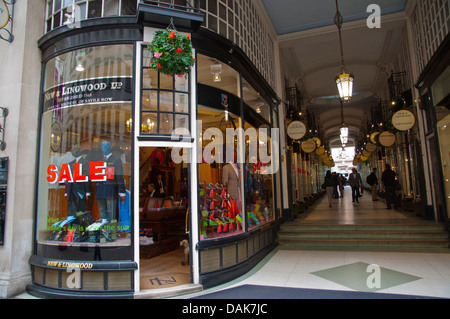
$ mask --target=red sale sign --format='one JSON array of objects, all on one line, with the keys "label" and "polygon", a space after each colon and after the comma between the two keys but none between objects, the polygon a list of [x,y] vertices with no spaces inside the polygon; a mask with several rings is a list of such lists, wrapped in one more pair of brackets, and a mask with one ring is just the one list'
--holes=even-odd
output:
[{"label": "red sale sign", "polygon": [[99,182],[114,179],[114,167],[107,167],[106,162],[89,162],[89,175],[87,176],[82,174],[83,169],[82,164],[78,163],[74,163],[73,172],[71,168],[67,163],[62,165],[59,173],[56,165],[49,165],[47,169],[47,181],[51,184],[69,182],[67,183],[86,182],[90,181],[95,182]]}]

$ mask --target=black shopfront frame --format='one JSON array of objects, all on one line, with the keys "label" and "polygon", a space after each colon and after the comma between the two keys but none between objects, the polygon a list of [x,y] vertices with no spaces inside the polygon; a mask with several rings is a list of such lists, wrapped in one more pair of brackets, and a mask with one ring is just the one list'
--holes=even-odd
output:
[{"label": "black shopfront frame", "polygon": [[[200,283],[206,288],[212,287],[234,279],[246,273],[251,269],[271,251],[277,246],[275,239],[284,215],[283,211],[273,221],[250,230],[244,224],[244,232],[227,237],[199,241],[195,248],[199,251]],[[244,77],[246,82],[250,84],[270,106],[270,121],[266,121],[249,106],[245,104],[242,98],[232,97],[238,100],[238,108],[232,108],[228,111],[240,115],[241,123],[247,122],[257,127],[261,125],[268,125],[272,127],[270,123],[274,123],[273,111],[278,113],[278,105],[282,102],[242,50],[230,41],[215,33],[203,28],[192,36],[192,40],[197,53],[213,58],[228,64],[239,73],[239,80],[242,84]],[[198,104],[211,106],[219,110],[225,110],[218,98],[223,91],[197,82]],[[220,265],[217,271],[202,271],[202,259],[208,258],[213,251],[218,252],[214,255],[218,256]],[[236,263],[232,266],[224,266],[224,255],[234,250],[236,254]],[[277,178],[275,174],[274,179],[274,209],[276,215],[279,203],[282,208],[282,198],[278,204],[277,184]],[[280,161],[279,185],[282,186],[281,165],[281,158]],[[217,98],[212,98],[204,94],[199,94],[202,89],[204,93],[210,93]],[[281,142],[278,151],[281,156]],[[242,85],[240,95],[243,96]],[[278,122],[276,127],[280,127]]]},{"label": "black shopfront frame", "polygon": [[[121,260],[114,260],[117,252],[104,250],[105,254],[112,253],[108,261],[87,261],[60,260],[39,255],[39,248],[36,240],[33,246],[33,252],[30,260],[33,284],[27,286],[27,291],[34,295],[45,298],[52,298],[56,297],[65,298],[132,298],[134,294],[134,275],[137,265],[134,261],[134,253],[133,244],[125,249]],[[44,35],[37,43],[42,51],[41,84],[40,92],[44,90],[45,65],[51,59],[59,55],[82,48],[123,44],[132,44],[134,53],[133,64],[133,78],[136,78],[135,70],[136,60],[136,42],[143,40],[143,26],[136,23],[136,17],[115,17],[111,18],[103,18],[81,21],[81,27],[73,29],[62,27],[56,29]],[[94,273],[103,274],[103,289],[94,291],[83,290],[83,283],[81,289],[73,290],[68,290],[62,287],[62,279],[66,272],[65,264],[77,266],[89,265],[89,269]],[[40,148],[42,117],[44,105],[44,98],[42,93],[39,104],[40,111],[38,118],[39,127],[37,137],[37,145],[36,172],[39,172]],[[120,272],[130,279],[128,288],[111,290],[111,281]],[[34,218],[35,222],[33,229],[33,238],[36,238],[38,211],[38,200],[37,196],[39,180],[36,179],[34,198],[35,214]],[[51,276],[60,278],[51,286],[47,286],[46,281]],[[131,173],[130,192],[134,193],[133,173]],[[132,93],[132,116],[134,119],[135,101]],[[131,80],[131,90],[135,93],[135,83]],[[134,228],[131,232],[131,243],[134,243]],[[56,252],[60,247],[45,247]],[[134,172],[134,160],[131,160],[131,172]],[[134,138],[131,142],[132,154],[134,153]],[[130,224],[134,225],[134,217],[132,213]],[[134,211],[133,202],[131,200],[131,211]],[[81,278],[88,277],[82,274]],[[135,131],[131,131],[132,137]],[[70,247],[74,249],[81,249],[74,247]]]},{"label": "black shopfront frame", "polygon": [[[143,40],[143,25],[138,23],[135,17],[113,17],[81,21],[80,29],[71,29],[64,27],[57,28],[43,36],[38,43],[42,53],[41,93],[43,89],[45,62],[58,55],[81,48],[115,44],[134,44],[136,53],[136,43]],[[246,251],[252,250],[253,254],[241,262],[232,267],[209,273],[200,273],[200,280],[204,287],[210,287],[233,279],[249,270],[255,265],[276,246],[275,237],[282,219],[278,214],[278,219],[270,223],[242,234],[219,240],[201,242],[195,249],[202,251],[213,249],[222,249],[231,244],[241,243],[246,246]],[[208,30],[202,28],[192,35],[193,46],[197,52],[227,62],[239,71],[241,79],[245,77],[246,81],[261,94],[262,98],[270,103],[273,112],[277,113],[280,100],[242,50],[230,41]],[[68,291],[61,289],[50,288],[35,282],[37,272],[33,273],[33,284],[26,288],[35,295],[44,297],[48,296],[94,298],[116,297],[123,298],[132,298],[134,294],[134,282],[133,273],[138,268],[134,260],[136,256],[130,256],[131,260],[125,261],[96,262],[95,270],[105,272],[105,291],[97,291],[93,293],[82,291]],[[115,272],[126,271],[130,273],[132,285],[130,289],[113,292],[107,290],[108,284],[108,276],[106,272]],[[44,269],[44,274],[38,274],[45,278],[45,270],[48,259],[36,256],[37,246],[35,242],[32,256],[30,262],[33,269]],[[277,182],[275,181],[274,193],[276,214],[279,206],[283,211],[282,204],[277,204]],[[243,119],[245,111],[249,112],[242,101],[240,105],[240,114]],[[36,172],[39,168],[39,142],[37,144]],[[132,109],[132,118],[135,118],[135,94],[133,94]],[[35,220],[37,216],[37,190],[34,195],[34,201],[36,209]],[[135,172],[134,161],[131,161],[131,171]],[[43,109],[43,98],[40,98],[40,109]],[[282,185],[281,171],[278,182]],[[42,138],[38,130],[38,142]],[[132,144],[133,154],[135,147],[133,138]],[[132,192],[134,194],[133,183],[130,183]],[[39,123],[41,123],[41,112],[39,112]],[[130,224],[134,224],[133,213]],[[135,93],[135,87],[132,80],[132,88]],[[153,140],[153,137],[146,137],[147,140]],[[137,77],[133,69],[133,78]],[[38,186],[38,181],[36,181],[36,191]],[[36,232],[36,226],[32,230]]]}]

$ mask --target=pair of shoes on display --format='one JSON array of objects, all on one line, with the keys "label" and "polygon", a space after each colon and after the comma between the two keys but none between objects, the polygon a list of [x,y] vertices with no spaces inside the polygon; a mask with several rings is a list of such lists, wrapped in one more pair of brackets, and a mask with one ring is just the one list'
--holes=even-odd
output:
[{"label": "pair of shoes on display", "polygon": [[45,239],[48,240],[55,240],[55,237],[56,239],[60,231],[56,230],[50,235],[50,236]]},{"label": "pair of shoes on display", "polygon": [[75,242],[84,242],[88,240],[89,238],[89,232],[87,231],[85,231],[82,235],[75,238],[74,241]]},{"label": "pair of shoes on display", "polygon": [[103,226],[109,223],[110,222],[106,219],[102,219],[90,225],[85,229],[88,231],[96,231],[101,229],[102,227]]},{"label": "pair of shoes on display", "polygon": [[60,231],[55,231],[45,240],[60,241],[64,241],[67,234],[67,231],[59,230]]},{"label": "pair of shoes on display", "polygon": [[59,235],[56,239],[56,241],[64,241],[66,236],[67,236],[67,231],[61,231]]}]

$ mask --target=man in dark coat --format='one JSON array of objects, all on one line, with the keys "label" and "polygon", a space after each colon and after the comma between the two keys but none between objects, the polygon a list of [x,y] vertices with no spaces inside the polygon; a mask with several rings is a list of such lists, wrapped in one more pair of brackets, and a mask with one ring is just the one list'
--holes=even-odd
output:
[{"label": "man in dark coat", "polygon": [[391,209],[391,205],[393,202],[395,210],[397,208],[397,204],[395,186],[395,178],[396,174],[391,168],[389,164],[386,164],[386,169],[383,171],[381,179],[385,192],[387,208],[385,209]]},{"label": "man in dark coat", "polygon": [[377,170],[377,168],[373,168],[373,171],[367,176],[366,181],[371,187],[372,196],[372,200],[375,201],[377,201],[378,183],[378,179],[376,174]]}]

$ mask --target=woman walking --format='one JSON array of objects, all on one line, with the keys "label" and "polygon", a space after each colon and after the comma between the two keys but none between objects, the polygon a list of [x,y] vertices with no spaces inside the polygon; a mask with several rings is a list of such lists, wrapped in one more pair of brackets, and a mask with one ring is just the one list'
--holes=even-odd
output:
[{"label": "woman walking", "polygon": [[325,185],[328,201],[330,209],[332,206],[333,192],[335,184],[335,181],[332,175],[330,170],[329,169],[326,173],[326,175],[324,181],[324,187]]}]

